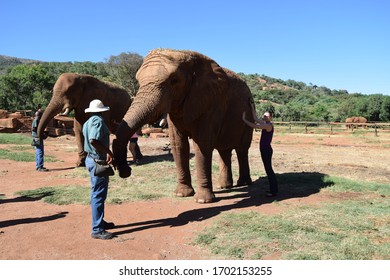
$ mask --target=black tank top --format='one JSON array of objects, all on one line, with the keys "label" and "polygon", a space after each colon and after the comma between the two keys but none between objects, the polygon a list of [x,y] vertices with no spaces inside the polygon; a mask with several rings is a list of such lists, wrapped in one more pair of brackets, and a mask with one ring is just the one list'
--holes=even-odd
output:
[{"label": "black tank top", "polygon": [[272,125],[272,129],[269,133],[266,129],[262,129],[262,132],[260,142],[260,149],[270,148],[273,136],[274,131],[274,127]]}]

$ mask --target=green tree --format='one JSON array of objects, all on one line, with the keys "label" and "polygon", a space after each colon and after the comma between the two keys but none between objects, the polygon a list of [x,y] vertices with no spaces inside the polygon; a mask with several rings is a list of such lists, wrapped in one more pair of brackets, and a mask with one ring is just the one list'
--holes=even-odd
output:
[{"label": "green tree", "polygon": [[277,117],[275,108],[271,102],[262,102],[258,104],[257,103],[256,108],[257,116],[260,117],[262,116],[264,112],[269,112],[271,113],[273,117]]},{"label": "green tree", "polygon": [[341,120],[345,120],[347,117],[358,116],[364,116],[366,113],[366,109],[367,103],[365,99],[365,96],[360,94],[353,94],[349,95],[345,98],[341,100],[338,109],[338,113],[340,117]]},{"label": "green tree", "polygon": [[369,121],[380,121],[380,117],[383,99],[383,95],[379,94],[375,94],[373,95],[369,95],[367,98],[367,117]]},{"label": "green tree", "polygon": [[312,109],[312,114],[314,118],[313,120],[318,121],[329,121],[330,113],[328,109],[324,104],[318,103],[314,105]]},{"label": "green tree", "polygon": [[0,107],[8,110],[27,109],[35,109],[39,103],[45,103],[46,100],[50,98],[51,93],[50,92],[52,88],[51,78],[44,69],[41,64],[34,65],[18,65],[10,69],[7,74],[0,77]]},{"label": "green tree", "polygon": [[106,68],[107,72],[111,77],[113,82],[117,83],[123,87],[128,91],[131,96],[135,96],[139,86],[135,76],[138,70],[143,62],[143,57],[138,54],[128,52],[130,53],[122,53],[117,56],[112,56],[107,60],[106,64]]},{"label": "green tree", "polygon": [[284,121],[301,121],[308,120],[308,117],[309,113],[307,107],[306,107],[299,103],[292,102],[285,105],[281,106],[280,111],[280,116],[283,122]]},{"label": "green tree", "polygon": [[390,96],[383,96],[383,100],[381,105],[379,117],[380,121],[384,121],[386,122],[390,121]]}]

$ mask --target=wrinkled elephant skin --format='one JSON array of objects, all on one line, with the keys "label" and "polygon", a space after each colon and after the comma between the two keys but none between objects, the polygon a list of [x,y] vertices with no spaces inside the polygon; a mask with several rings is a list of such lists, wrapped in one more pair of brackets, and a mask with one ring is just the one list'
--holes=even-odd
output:
[{"label": "wrinkled elephant skin", "polygon": [[[150,52],[146,57],[136,76],[140,86],[139,90],[116,133],[116,139],[113,144],[114,157],[118,164],[119,175],[126,178],[129,173],[125,164],[127,150],[126,145],[131,136],[139,127],[163,114],[168,112],[168,123],[170,138],[170,143],[176,166],[178,182],[175,194],[183,197],[195,195],[195,200],[200,203],[208,203],[213,201],[215,197],[213,192],[211,167],[213,150],[217,149],[220,155],[220,167],[219,186],[223,188],[233,187],[231,163],[232,150],[236,151],[239,164],[239,172],[238,185],[246,185],[251,183],[248,159],[248,150],[251,145],[253,130],[242,121],[242,113],[246,112],[248,119],[252,121],[250,102],[252,98],[249,88],[239,76],[230,70],[221,67],[213,60],[197,52],[162,49],[158,49]],[[190,148],[189,139],[193,140],[195,156],[197,180],[196,194],[192,186],[189,161],[190,157]]]},{"label": "wrinkled elephant skin", "polygon": [[100,99],[106,107],[107,106],[113,109],[104,113],[103,116],[111,132],[114,134],[118,126],[129,107],[131,103],[131,98],[127,91],[117,86],[110,83],[103,82],[94,77],[89,75],[85,75],[69,73],[63,73],[57,80],[53,88],[53,95],[47,107],[44,112],[38,127],[38,135],[42,137],[44,130],[49,122],[54,116],[63,112],[69,112],[74,110],[74,129],[77,147],[79,156],[75,166],[84,166],[86,154],[84,151],[83,144],[82,126],[89,116],[83,111],[89,107],[89,103],[95,99]]}]

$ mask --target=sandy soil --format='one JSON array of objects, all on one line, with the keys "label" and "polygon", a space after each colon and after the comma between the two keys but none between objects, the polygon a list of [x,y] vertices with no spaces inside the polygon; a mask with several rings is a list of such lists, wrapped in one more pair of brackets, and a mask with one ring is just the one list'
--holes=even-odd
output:
[{"label": "sandy soil", "polygon": [[[50,171],[46,173],[35,171],[34,163],[15,162],[8,160],[0,160],[1,194],[3,198],[0,202],[0,258],[4,260],[11,259],[20,260],[43,259],[83,259],[94,260],[102,259],[177,260],[182,259],[191,260],[214,259],[207,251],[192,245],[193,238],[223,212],[232,211],[254,210],[271,215],[283,207],[290,207],[296,204],[314,204],[323,202],[333,198],[325,195],[317,190],[296,194],[288,190],[288,184],[280,184],[279,204],[271,203],[275,200],[264,196],[267,186],[266,179],[253,177],[254,185],[230,191],[216,190],[217,202],[209,204],[197,204],[189,199],[170,198],[149,202],[135,202],[118,205],[106,204],[106,220],[112,221],[117,225],[111,232],[116,233],[116,238],[106,241],[90,239],[90,205],[54,205],[45,203],[39,199],[27,199],[14,194],[18,191],[56,185],[78,183],[89,184],[88,179],[69,177],[69,170],[73,169],[76,159],[74,138],[70,136],[46,139],[46,154],[60,158],[63,162],[46,163]],[[281,135],[275,134],[274,141],[274,168],[278,176],[293,173],[298,175],[311,174],[336,175],[355,179],[372,181],[390,184],[390,137],[349,137],[341,135],[287,134]],[[162,149],[168,142],[168,138],[140,138],[139,142],[144,155],[167,154]],[[250,152],[252,173],[264,174],[258,149],[258,134],[256,134]],[[270,260],[278,256],[269,256]],[[2,149],[8,145],[0,145]]]}]

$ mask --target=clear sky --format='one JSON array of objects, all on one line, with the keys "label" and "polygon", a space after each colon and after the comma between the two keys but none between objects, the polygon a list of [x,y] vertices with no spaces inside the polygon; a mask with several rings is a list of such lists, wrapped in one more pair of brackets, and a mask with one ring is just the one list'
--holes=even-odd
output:
[{"label": "clear sky", "polygon": [[145,56],[151,49],[160,48],[187,49],[200,52],[217,61],[220,65],[245,74],[261,74],[285,80],[289,79],[337,90],[346,89],[350,93],[359,92],[365,94],[380,93],[390,95],[390,1],[386,0],[189,0],[62,0],[24,0],[5,1],[0,2],[0,54],[10,56],[40,60],[50,62],[81,61],[103,62],[112,55],[118,55],[123,52],[133,52]]}]

